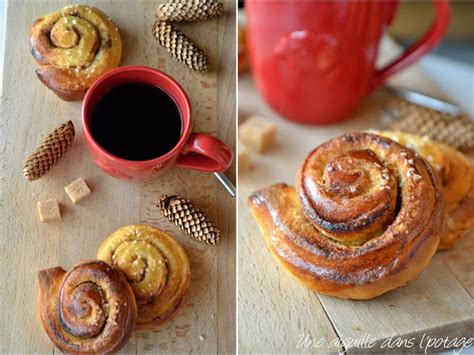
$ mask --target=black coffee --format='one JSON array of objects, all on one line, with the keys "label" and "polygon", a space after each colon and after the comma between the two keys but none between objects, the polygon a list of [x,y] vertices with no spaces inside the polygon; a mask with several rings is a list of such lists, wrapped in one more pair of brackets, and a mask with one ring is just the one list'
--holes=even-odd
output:
[{"label": "black coffee", "polygon": [[90,126],[92,134],[98,144],[113,155],[127,160],[140,161],[152,159],[163,155],[175,147],[180,138],[182,126],[180,112],[175,102],[166,92],[155,86],[138,83],[130,83],[113,88],[100,99],[92,115]]}]

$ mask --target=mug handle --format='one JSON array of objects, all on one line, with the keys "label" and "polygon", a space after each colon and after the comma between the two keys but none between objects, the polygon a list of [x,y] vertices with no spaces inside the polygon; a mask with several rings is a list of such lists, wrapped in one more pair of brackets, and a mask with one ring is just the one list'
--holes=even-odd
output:
[{"label": "mug handle", "polygon": [[376,71],[372,82],[371,89],[375,89],[385,81],[389,77],[415,62],[430,51],[440,40],[444,34],[448,26],[451,15],[451,9],[448,0],[433,0],[436,10],[435,19],[427,33],[418,41],[409,48],[398,58],[383,68]]},{"label": "mug handle", "polygon": [[223,142],[209,135],[198,133],[191,133],[181,154],[176,161],[176,165],[180,167],[189,168],[201,171],[210,172],[221,172],[227,170],[230,166],[232,162],[233,156],[231,149]]}]

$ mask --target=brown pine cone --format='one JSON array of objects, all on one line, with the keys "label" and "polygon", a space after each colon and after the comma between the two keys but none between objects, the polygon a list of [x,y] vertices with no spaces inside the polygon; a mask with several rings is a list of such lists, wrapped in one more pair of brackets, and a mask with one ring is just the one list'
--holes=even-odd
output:
[{"label": "brown pine cone", "polygon": [[48,172],[64,155],[68,150],[72,144],[75,134],[75,129],[72,122],[68,120],[68,122],[58,127],[46,137],[42,144],[38,147],[35,150],[25,163],[23,169],[23,174],[28,181],[32,181],[38,179]]},{"label": "brown pine cone", "polygon": [[203,211],[193,205],[189,200],[173,195],[162,195],[158,206],[165,217],[166,217],[181,230],[186,232],[190,238],[209,244],[216,245],[220,237],[220,232],[216,225],[207,217]]},{"label": "brown pine cone", "polygon": [[390,129],[403,131],[423,136],[427,136],[432,139],[443,142],[463,151],[466,151],[474,148],[474,122],[465,116],[459,115],[452,115],[414,104],[402,99],[392,99],[387,105],[387,109],[396,117],[389,125]]},{"label": "brown pine cone", "polygon": [[153,34],[161,46],[165,47],[168,52],[180,62],[185,64],[192,69],[199,72],[205,72],[208,68],[208,59],[204,52],[199,48],[187,37],[180,31],[175,28],[171,23],[156,21],[153,27]]},{"label": "brown pine cone", "polygon": [[177,22],[186,21],[204,20],[220,16],[223,14],[224,10],[223,4],[221,2],[213,0],[172,0],[160,5],[156,13],[156,16],[159,21]]}]

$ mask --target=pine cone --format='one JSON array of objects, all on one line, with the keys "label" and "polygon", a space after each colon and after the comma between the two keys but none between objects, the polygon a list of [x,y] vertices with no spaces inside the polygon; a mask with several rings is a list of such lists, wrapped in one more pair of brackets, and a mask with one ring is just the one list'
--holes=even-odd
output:
[{"label": "pine cone", "polygon": [[157,21],[153,27],[153,34],[161,46],[165,47],[168,52],[180,62],[184,63],[190,68],[196,71],[201,72],[207,71],[208,67],[208,61],[207,57],[201,49],[199,48],[188,38],[180,31],[173,27],[170,23]]},{"label": "pine cone", "polygon": [[156,16],[159,21],[165,21],[174,22],[189,21],[204,20],[220,16],[223,14],[224,10],[223,4],[221,2],[213,0],[172,0],[160,5],[156,13]]},{"label": "pine cone", "polygon": [[425,135],[434,140],[443,142],[464,151],[474,148],[474,122],[462,115],[456,116],[417,105],[408,101],[396,98],[392,100],[387,104],[387,108],[397,117],[389,126],[391,130],[398,130],[419,135]]},{"label": "pine cone", "polygon": [[216,245],[220,237],[220,232],[216,225],[207,217],[203,211],[193,205],[189,200],[173,195],[162,195],[158,206],[165,217],[166,217],[181,230],[186,232],[190,238],[209,244]]},{"label": "pine cone", "polygon": [[68,120],[68,122],[58,127],[46,137],[42,144],[38,147],[35,150],[25,163],[23,169],[23,174],[28,181],[32,181],[38,179],[48,172],[64,155],[70,147],[73,141],[75,134],[75,129],[72,122]]}]

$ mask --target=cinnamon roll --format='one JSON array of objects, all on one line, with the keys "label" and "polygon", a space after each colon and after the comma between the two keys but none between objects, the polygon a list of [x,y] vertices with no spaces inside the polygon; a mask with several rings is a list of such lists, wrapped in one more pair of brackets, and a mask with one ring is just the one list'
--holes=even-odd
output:
[{"label": "cinnamon roll", "polygon": [[64,100],[70,101],[82,99],[88,89],[96,79],[104,73],[118,66],[121,58],[122,44],[118,29],[112,20],[100,10],[91,6],[79,5],[71,5],[63,8],[63,9],[37,19],[32,27],[30,35],[30,43],[31,53],[40,66],[36,73],[39,79],[58,96]]},{"label": "cinnamon roll", "polygon": [[133,292],[123,275],[105,262],[93,260],[78,264],[67,272],[60,267],[39,271],[40,316],[43,327],[54,344],[62,351],[66,353],[109,353],[119,350],[124,344],[132,332],[137,315],[137,308]]},{"label": "cinnamon roll", "polygon": [[144,330],[155,329],[174,314],[181,302],[187,290],[190,280],[190,267],[188,258],[182,246],[174,238],[162,231],[152,227],[139,225],[131,225],[120,229],[111,234],[101,245],[96,258],[110,263],[115,267],[122,271],[134,291],[138,305],[138,317],[136,325],[138,330]]},{"label": "cinnamon roll", "polygon": [[443,186],[446,202],[447,220],[445,232],[442,234],[438,250],[446,250],[452,248],[456,242],[465,236],[474,229],[474,166],[465,155],[454,148],[446,144],[432,140],[428,138],[397,131],[385,131],[379,132],[375,131],[374,133],[385,136],[395,141],[412,149],[418,153],[430,163],[439,175]]},{"label": "cinnamon roll", "polygon": [[445,218],[445,202],[441,184],[437,175],[429,164],[415,152],[387,138],[364,132],[356,132],[339,137],[322,144],[310,153],[304,161],[296,177],[296,189],[285,184],[276,184],[253,193],[249,198],[249,206],[272,253],[284,268],[306,286],[320,293],[342,298],[359,299],[370,299],[403,285],[413,279],[426,267],[437,248]]}]

